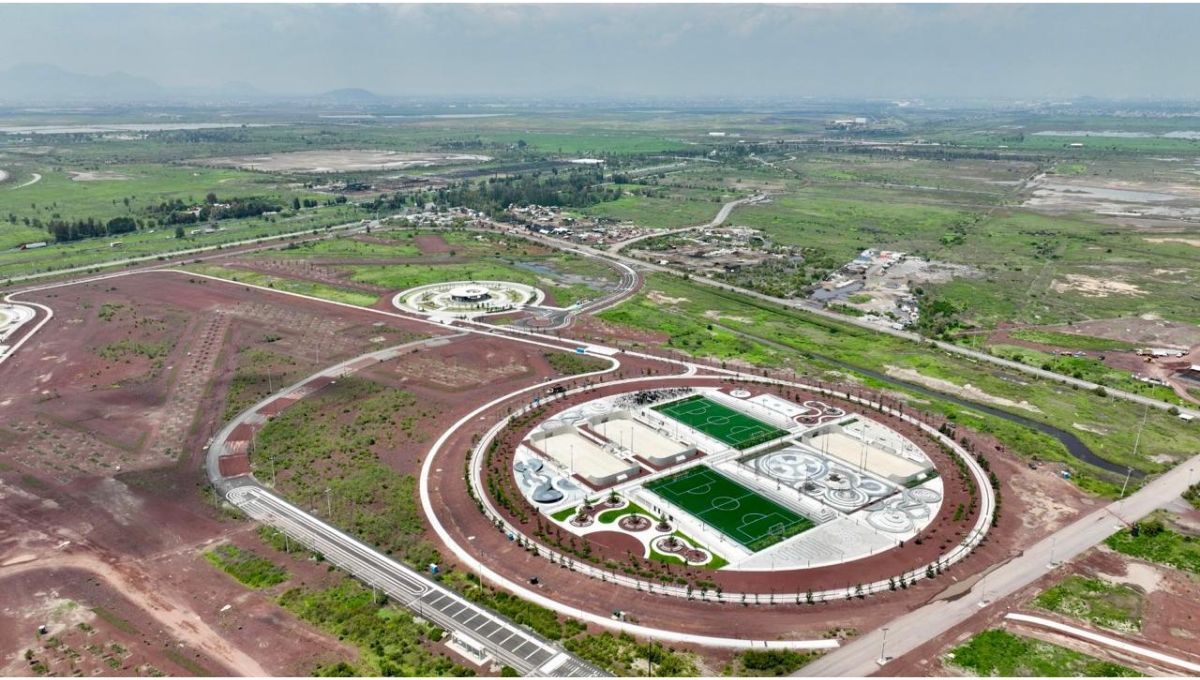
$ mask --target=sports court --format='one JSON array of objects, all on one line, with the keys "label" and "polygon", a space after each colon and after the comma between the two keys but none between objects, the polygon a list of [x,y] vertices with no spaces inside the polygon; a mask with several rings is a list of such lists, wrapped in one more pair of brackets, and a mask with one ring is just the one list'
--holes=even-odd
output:
[{"label": "sports court", "polygon": [[677,401],[650,408],[739,450],[743,450],[785,436],[787,432],[710,399],[702,395],[695,395]]},{"label": "sports court", "polygon": [[694,516],[751,551],[755,552],[814,527],[814,522],[758,494],[735,481],[707,467],[699,466],[679,474],[650,482],[646,488]]}]

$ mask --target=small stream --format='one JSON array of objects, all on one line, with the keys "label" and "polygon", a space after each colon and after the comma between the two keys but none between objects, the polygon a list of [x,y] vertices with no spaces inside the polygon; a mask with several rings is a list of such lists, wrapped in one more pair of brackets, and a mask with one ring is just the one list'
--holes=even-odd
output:
[{"label": "small stream", "polygon": [[[813,358],[865,376],[940,400],[949,402],[1030,428],[1050,436],[1062,443],[1072,457],[1101,469],[1123,476],[1129,471],[1127,467],[1102,458],[1097,455],[1073,433],[1057,428],[1045,423],[992,406],[971,401],[955,395],[941,392],[916,383],[906,381],[829,357],[808,352]],[[1145,475],[1141,472],[1135,469],[1132,476],[1139,478]]]}]

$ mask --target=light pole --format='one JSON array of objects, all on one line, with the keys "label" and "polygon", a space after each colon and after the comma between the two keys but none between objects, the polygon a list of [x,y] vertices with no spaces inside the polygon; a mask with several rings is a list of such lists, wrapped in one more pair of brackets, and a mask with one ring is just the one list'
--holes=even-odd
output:
[{"label": "light pole", "polygon": [[878,665],[882,666],[887,663],[887,658],[885,653],[887,636],[889,629],[888,627],[883,627],[882,630],[883,635],[879,657],[877,661]]},{"label": "light pole", "polygon": [[1123,483],[1121,492],[1120,499],[1123,499],[1126,493],[1127,487],[1131,477],[1132,471],[1132,467],[1130,466],[1127,471],[1127,475]]}]

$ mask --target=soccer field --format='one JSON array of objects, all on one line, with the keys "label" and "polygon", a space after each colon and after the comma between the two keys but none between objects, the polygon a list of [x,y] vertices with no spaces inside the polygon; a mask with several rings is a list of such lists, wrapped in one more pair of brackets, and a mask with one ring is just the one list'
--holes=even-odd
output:
[{"label": "soccer field", "polygon": [[720,473],[702,465],[679,474],[647,483],[646,488],[701,520],[751,551],[756,552],[787,538],[803,532],[815,526],[812,521],[762,496]]},{"label": "soccer field", "polygon": [[652,407],[652,409],[737,449],[742,450],[784,436],[787,432],[700,395],[696,395],[677,401]]}]

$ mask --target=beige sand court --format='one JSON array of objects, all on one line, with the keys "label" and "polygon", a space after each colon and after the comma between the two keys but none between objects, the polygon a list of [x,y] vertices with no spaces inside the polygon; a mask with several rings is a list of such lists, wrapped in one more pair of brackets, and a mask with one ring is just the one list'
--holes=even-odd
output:
[{"label": "beige sand court", "polygon": [[868,472],[892,481],[902,483],[930,469],[931,465],[918,463],[839,431],[834,431],[817,435],[806,442],[816,450],[842,461],[856,469],[863,467]]},{"label": "beige sand court", "polygon": [[695,451],[694,447],[687,446],[663,435],[654,429],[628,416],[616,416],[616,417],[596,419],[591,426],[592,430],[612,442],[632,451],[654,465],[664,465],[674,462],[679,462],[687,455]]},{"label": "beige sand court", "polygon": [[625,461],[607,452],[590,439],[582,435],[572,425],[548,432],[542,431],[531,436],[529,442],[564,468],[570,470],[595,486],[607,486],[634,476],[641,470],[636,464]]}]

